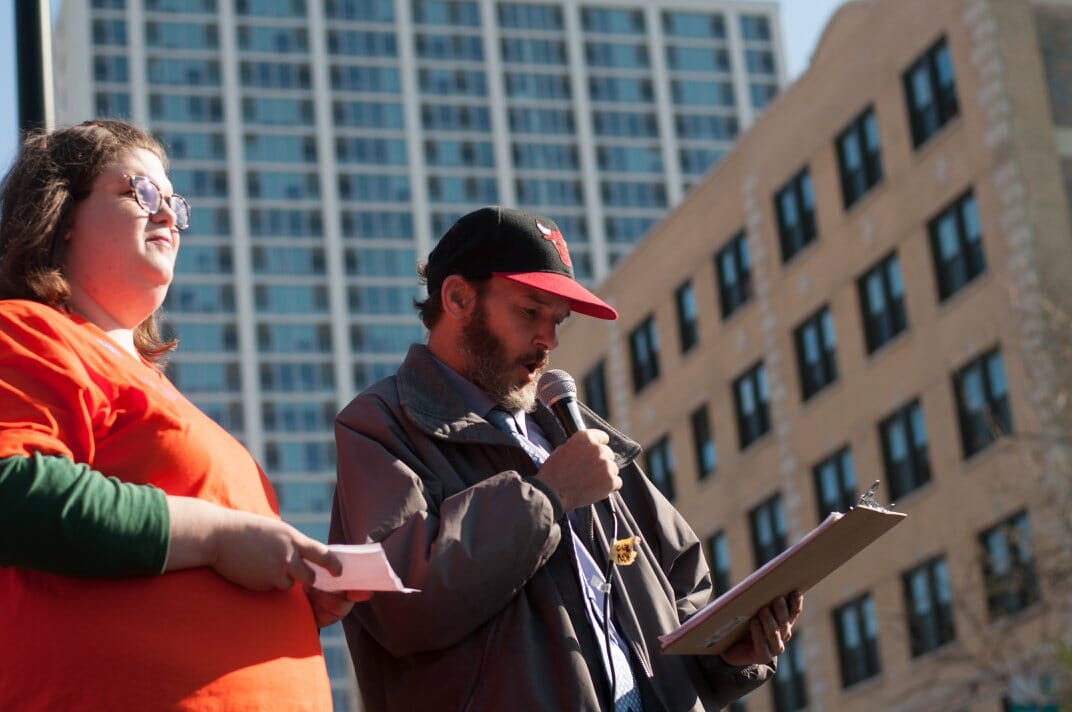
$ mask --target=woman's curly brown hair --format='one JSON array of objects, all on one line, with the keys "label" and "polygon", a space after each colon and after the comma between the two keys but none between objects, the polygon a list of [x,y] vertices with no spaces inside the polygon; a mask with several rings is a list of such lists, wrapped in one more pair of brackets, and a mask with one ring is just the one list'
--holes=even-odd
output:
[{"label": "woman's curly brown hair", "polygon": [[[128,123],[111,120],[91,120],[75,126],[54,131],[32,133],[24,141],[17,157],[0,186],[0,299],[28,299],[69,311],[70,287],[62,272],[66,233],[70,230],[73,208],[91,192],[93,184],[106,167],[117,161],[122,154],[139,148],[147,150],[159,157],[166,171],[167,158],[162,146],[151,136]],[[134,342],[139,354],[158,366],[162,366],[167,353],[175,348],[177,341],[163,339],[158,331],[155,312],[134,329]]]}]

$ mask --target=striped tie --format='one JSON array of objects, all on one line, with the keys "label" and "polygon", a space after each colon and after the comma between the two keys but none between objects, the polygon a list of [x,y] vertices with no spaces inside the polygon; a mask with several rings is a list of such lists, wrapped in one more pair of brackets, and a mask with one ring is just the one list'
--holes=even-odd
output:
[{"label": "striped tie", "polygon": [[512,414],[500,408],[494,408],[487,414],[486,419],[499,430],[510,434],[521,448],[525,451],[537,466],[542,465],[549,455],[542,447],[531,441],[520,432],[519,427]]}]

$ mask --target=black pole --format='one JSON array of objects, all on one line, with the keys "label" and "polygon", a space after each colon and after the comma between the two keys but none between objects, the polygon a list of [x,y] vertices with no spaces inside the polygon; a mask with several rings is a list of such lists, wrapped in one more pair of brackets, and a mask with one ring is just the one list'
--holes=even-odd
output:
[{"label": "black pole", "polygon": [[51,91],[50,73],[51,57],[45,54],[50,45],[47,34],[50,30],[50,24],[48,0],[16,0],[14,24],[16,39],[16,56],[20,137],[30,130],[48,128],[50,123]]}]

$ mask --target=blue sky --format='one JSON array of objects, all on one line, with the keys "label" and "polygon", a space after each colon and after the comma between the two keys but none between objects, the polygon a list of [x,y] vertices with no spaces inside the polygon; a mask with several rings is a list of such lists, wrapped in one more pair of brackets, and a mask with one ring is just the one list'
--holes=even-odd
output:
[{"label": "blue sky", "polygon": [[[832,13],[845,0],[779,0],[787,57],[787,66],[789,77],[794,79],[805,68],[821,32]],[[15,66],[15,40],[13,31],[14,3],[0,0],[0,104],[11,107],[6,111],[0,111],[0,173],[5,172],[13,159],[18,141]],[[51,0],[54,16],[62,0]]]}]

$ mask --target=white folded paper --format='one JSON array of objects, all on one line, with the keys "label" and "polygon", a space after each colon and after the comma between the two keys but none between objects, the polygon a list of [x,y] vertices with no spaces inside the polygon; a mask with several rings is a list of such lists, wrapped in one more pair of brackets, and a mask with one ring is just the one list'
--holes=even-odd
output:
[{"label": "white folded paper", "polygon": [[407,588],[391,567],[380,543],[353,545],[329,545],[328,549],[336,554],[343,564],[342,573],[336,577],[319,565],[309,562],[316,575],[314,587],[326,591],[393,591],[409,593],[419,589]]}]

